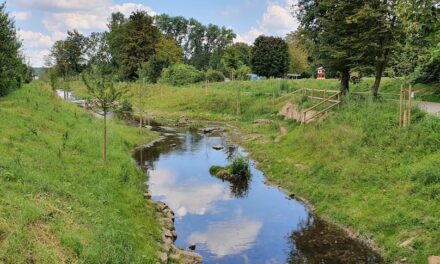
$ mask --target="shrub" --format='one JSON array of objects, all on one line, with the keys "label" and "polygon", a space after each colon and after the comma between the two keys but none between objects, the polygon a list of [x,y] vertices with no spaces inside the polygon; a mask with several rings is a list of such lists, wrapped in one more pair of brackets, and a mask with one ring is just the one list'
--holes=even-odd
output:
[{"label": "shrub", "polygon": [[222,72],[210,69],[206,72],[206,80],[210,82],[223,82],[225,79],[225,77],[223,73]]},{"label": "shrub", "polygon": [[243,66],[239,67],[236,73],[236,76],[237,80],[247,80],[247,74],[248,74],[252,73],[252,69],[249,67],[245,65],[241,65]]},{"label": "shrub", "polygon": [[229,164],[230,172],[234,175],[244,176],[248,176],[250,175],[249,164],[249,160],[246,158],[239,156],[237,157],[235,157],[230,165]]},{"label": "shrub", "polygon": [[169,84],[179,86],[187,84],[196,83],[200,82],[204,80],[204,74],[193,66],[182,64],[177,64],[163,70],[162,76],[160,82]]}]

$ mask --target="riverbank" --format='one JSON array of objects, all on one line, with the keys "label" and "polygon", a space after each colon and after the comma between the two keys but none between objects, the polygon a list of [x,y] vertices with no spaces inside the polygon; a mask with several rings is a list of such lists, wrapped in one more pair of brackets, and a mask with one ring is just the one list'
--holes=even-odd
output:
[{"label": "riverbank", "polygon": [[145,175],[138,170],[130,155],[136,145],[145,144],[156,138],[156,134],[148,132],[141,136],[137,130],[115,120],[109,123],[108,154],[107,168],[102,165],[101,156],[101,122],[74,105],[54,98],[49,87],[41,82],[34,82],[0,100],[0,191],[3,197],[0,201],[0,262],[5,263],[154,263],[158,252],[162,250],[162,229],[157,219],[156,210],[143,199]]},{"label": "riverbank", "polygon": [[[426,263],[429,256],[439,255],[440,233],[440,212],[439,208],[440,192],[439,169],[435,162],[440,158],[440,120],[415,109],[411,128],[398,128],[399,107],[392,101],[351,100],[345,97],[343,106],[323,121],[304,126],[280,119],[276,114],[285,102],[282,94],[270,95],[270,89],[285,90],[283,82],[268,81],[264,82],[241,82],[183,87],[151,87],[148,111],[150,115],[172,118],[177,122],[182,115],[192,120],[211,120],[228,121],[238,127],[242,134],[241,143],[252,153],[252,157],[258,161],[268,180],[286,189],[291,193],[304,197],[315,205],[317,214],[330,221],[350,229],[373,241],[381,248],[384,258],[391,262]],[[301,84],[293,82],[286,88],[293,89]],[[240,116],[236,115],[238,102],[240,102]]]}]

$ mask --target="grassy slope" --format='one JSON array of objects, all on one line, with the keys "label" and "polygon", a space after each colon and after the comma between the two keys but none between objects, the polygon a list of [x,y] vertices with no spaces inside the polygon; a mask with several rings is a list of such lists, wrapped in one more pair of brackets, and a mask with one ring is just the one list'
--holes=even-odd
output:
[{"label": "grassy slope", "polygon": [[[235,120],[237,97],[241,102],[241,117],[236,123],[245,133],[243,143],[260,163],[268,178],[295,193],[305,197],[315,204],[318,214],[341,225],[350,227],[364,235],[373,238],[384,250],[386,260],[396,260],[406,257],[410,263],[426,263],[427,255],[440,255],[440,169],[437,165],[440,155],[440,121],[415,110],[413,117],[413,127],[405,129],[398,129],[398,106],[391,101],[377,102],[368,101],[358,102],[347,100],[342,108],[323,122],[302,126],[279,119],[275,114],[289,98],[279,93],[281,81],[271,80],[262,82],[239,82],[211,84],[206,91],[203,85],[198,85],[180,88],[155,86],[150,88],[148,103],[150,112],[162,116],[177,117],[184,114],[194,119],[219,120]],[[337,89],[337,81],[301,80],[289,82],[289,90],[303,87]],[[267,118],[275,121],[272,125],[258,128],[252,125],[252,121],[258,118]],[[273,141],[279,134],[279,126],[289,127],[289,132],[278,145]],[[400,89],[400,84],[385,79],[385,90],[396,92]],[[399,244],[412,237],[414,251],[401,248]],[[355,85],[354,90],[365,90],[366,83]]]},{"label": "grassy slope", "polygon": [[140,137],[135,128],[130,128],[112,121],[109,126],[108,167],[104,168],[101,162],[101,122],[93,118],[82,110],[73,105],[59,101],[55,103],[48,88],[41,83],[34,82],[0,100],[0,263],[102,263],[146,263],[153,262],[160,245],[160,228],[156,221],[153,208],[145,204],[142,196],[144,176],[136,167],[130,156],[130,152],[136,144],[149,142],[155,136],[151,134]]}]

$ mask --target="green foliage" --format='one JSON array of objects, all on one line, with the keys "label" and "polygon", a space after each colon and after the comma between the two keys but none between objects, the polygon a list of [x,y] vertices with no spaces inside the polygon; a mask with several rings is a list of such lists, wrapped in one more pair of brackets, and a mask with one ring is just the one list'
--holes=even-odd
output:
[{"label": "green foliage", "polygon": [[252,61],[251,59],[252,68],[257,75],[268,77],[283,77],[287,72],[289,68],[289,53],[287,44],[282,38],[261,36],[256,39],[252,48]]},{"label": "green foliage", "polygon": [[238,70],[240,67],[245,66],[250,66],[251,58],[251,50],[250,46],[244,43],[235,43],[227,48],[224,53],[221,59],[222,68],[228,75],[231,70]]},{"label": "green foliage", "polygon": [[6,12],[6,8],[5,3],[0,3],[0,97],[7,95],[10,92],[21,87],[21,85],[32,80],[32,70],[25,63],[20,51],[21,43],[17,37],[15,26],[13,21]]},{"label": "green foliage", "polygon": [[[157,221],[154,208],[145,202],[143,198],[145,174],[136,168],[131,157],[131,151],[137,145],[146,143],[154,138],[154,134],[146,133],[142,136],[138,135],[137,130],[115,120],[109,123],[112,132],[109,136],[108,166],[104,168],[100,160],[101,121],[92,117],[83,110],[72,104],[58,101],[54,102],[51,88],[40,82],[34,82],[0,100],[0,129],[1,133],[0,148],[0,206],[1,210],[0,219],[0,262],[9,263],[21,263],[32,262],[46,264],[70,262],[75,263],[157,263],[156,254],[160,249],[162,229]],[[120,181],[123,167],[129,181],[124,182]],[[37,103],[39,111],[34,111]],[[62,156],[57,155],[61,149]]]},{"label": "green foliage", "polygon": [[211,24],[206,26],[194,19],[188,19],[181,17],[171,17],[165,14],[162,14],[155,17],[156,24],[163,34],[168,37],[172,38],[183,48],[185,56],[185,62],[196,67],[198,70],[205,70],[209,68],[218,69],[220,68],[221,64],[220,62],[225,49],[232,44],[233,40],[236,36],[234,32],[230,29]]},{"label": "green foliage", "polygon": [[249,66],[243,65],[241,66],[240,66],[236,72],[236,76],[237,80],[246,80],[248,79],[247,75],[252,73],[252,69]]},{"label": "green foliage", "polygon": [[233,159],[231,164],[228,166],[230,170],[230,172],[234,175],[240,176],[244,176],[246,177],[250,175],[249,162],[250,161],[246,158],[241,156],[238,156]]},{"label": "green foliage", "polygon": [[145,11],[136,11],[126,20],[122,14],[118,15],[116,14],[112,17],[117,20],[110,23],[110,30],[108,38],[111,53],[118,66],[123,78],[130,80],[134,80],[138,78],[137,72],[144,63],[147,62],[154,53],[160,39],[160,32],[153,24],[153,18],[148,15]]},{"label": "green foliage", "polygon": [[64,78],[75,75],[79,74],[84,69],[86,62],[85,56],[86,42],[86,37],[78,32],[79,31],[73,30],[75,31],[68,31],[68,35],[66,40],[60,40],[56,42],[53,46],[51,51],[50,56],[54,64],[54,68],[58,75]]},{"label": "green foliage", "polygon": [[200,71],[199,71],[194,67],[189,65],[181,64],[177,64],[165,69],[164,69],[161,80],[162,83],[166,83],[172,85],[178,86],[195,83],[200,82],[204,80],[204,74]]},{"label": "green foliage", "polygon": [[286,42],[288,43],[289,49],[289,72],[299,74],[306,72],[310,70],[310,66],[308,61],[309,53],[303,41],[300,31],[296,31],[288,34],[286,38]]},{"label": "green foliage", "polygon": [[221,71],[218,71],[210,69],[205,73],[205,77],[207,81],[212,82],[223,82],[225,79],[225,77]]},{"label": "green foliage", "polygon": [[157,47],[154,55],[147,62],[143,64],[142,68],[139,70],[138,74],[141,79],[146,78],[147,81],[153,83],[157,83],[162,73],[162,70],[174,64],[182,63],[183,59],[183,53],[182,49],[174,40],[169,38],[161,37]]}]

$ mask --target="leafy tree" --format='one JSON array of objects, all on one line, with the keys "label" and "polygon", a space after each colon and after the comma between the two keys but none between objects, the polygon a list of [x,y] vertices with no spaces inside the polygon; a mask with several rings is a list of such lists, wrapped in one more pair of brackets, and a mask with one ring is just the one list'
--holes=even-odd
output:
[{"label": "leafy tree", "polygon": [[32,73],[30,68],[23,62],[24,60],[20,53],[21,43],[17,38],[15,26],[13,21],[6,12],[6,7],[4,3],[0,5],[0,97],[5,95],[14,90],[20,87],[23,83],[28,82],[32,79]]},{"label": "leafy tree", "polygon": [[102,64],[100,65],[98,64],[93,66],[89,73],[82,74],[82,78],[85,85],[90,95],[96,100],[97,104],[103,113],[103,131],[102,154],[102,158],[105,165],[107,158],[107,116],[110,111],[116,107],[117,101],[121,98],[123,94],[123,90],[119,89],[115,86],[115,79],[113,75],[110,75],[108,70],[110,66]]},{"label": "leafy tree", "polygon": [[238,81],[239,80],[247,80],[247,75],[252,73],[252,69],[249,66],[243,65],[240,67],[239,67],[236,73]]},{"label": "leafy tree", "polygon": [[224,27],[220,27],[211,24],[206,26],[194,19],[186,19],[182,17],[171,17],[164,14],[155,17],[155,24],[165,36],[172,38],[183,48],[184,54],[185,62],[194,66],[198,69],[206,69],[210,68],[219,69],[224,50],[232,44],[233,40],[236,36],[233,31]]},{"label": "leafy tree", "polygon": [[[224,52],[221,61],[222,66],[221,67],[224,72],[229,74],[235,72],[244,65],[246,66],[250,66],[251,56],[251,48],[247,44],[243,43],[235,43],[227,48]],[[235,79],[232,75],[230,79]]]},{"label": "leafy tree", "polygon": [[371,18],[367,16],[360,19],[355,18],[356,14],[364,7],[366,1],[358,0],[339,1],[337,0],[300,0],[298,3],[299,9],[297,14],[301,24],[301,30],[315,43],[318,59],[328,68],[339,71],[341,75],[341,83],[340,90],[344,93],[349,91],[350,70],[355,67],[366,64],[366,61],[371,59],[370,55],[365,53],[369,47],[376,46],[378,43],[371,42],[368,34],[363,34],[366,26],[365,22]]},{"label": "leafy tree", "polygon": [[286,41],[289,47],[289,73],[303,73],[309,70],[310,67],[309,62],[309,53],[304,43],[304,37],[302,36],[300,31],[290,32],[286,37]]},{"label": "leafy tree", "polygon": [[288,44],[281,38],[275,37],[259,36],[255,41],[252,50],[252,58],[251,62],[253,71],[261,76],[270,77],[283,77],[287,72],[289,68],[289,59]]},{"label": "leafy tree", "polygon": [[146,78],[150,83],[156,83],[160,77],[163,69],[168,67],[174,64],[183,63],[183,51],[181,47],[173,39],[165,37],[161,37],[159,42],[156,48],[155,54],[151,57],[149,61],[145,63],[139,71],[138,75],[142,78]]},{"label": "leafy tree", "polygon": [[123,77],[130,80],[134,80],[138,78],[137,71],[141,68],[144,63],[148,61],[155,52],[156,47],[159,41],[160,35],[158,28],[153,25],[153,18],[148,15],[145,11],[137,11],[132,13],[128,19],[125,19],[122,14],[113,14],[109,25],[110,29],[108,39],[111,53],[119,68]]}]

